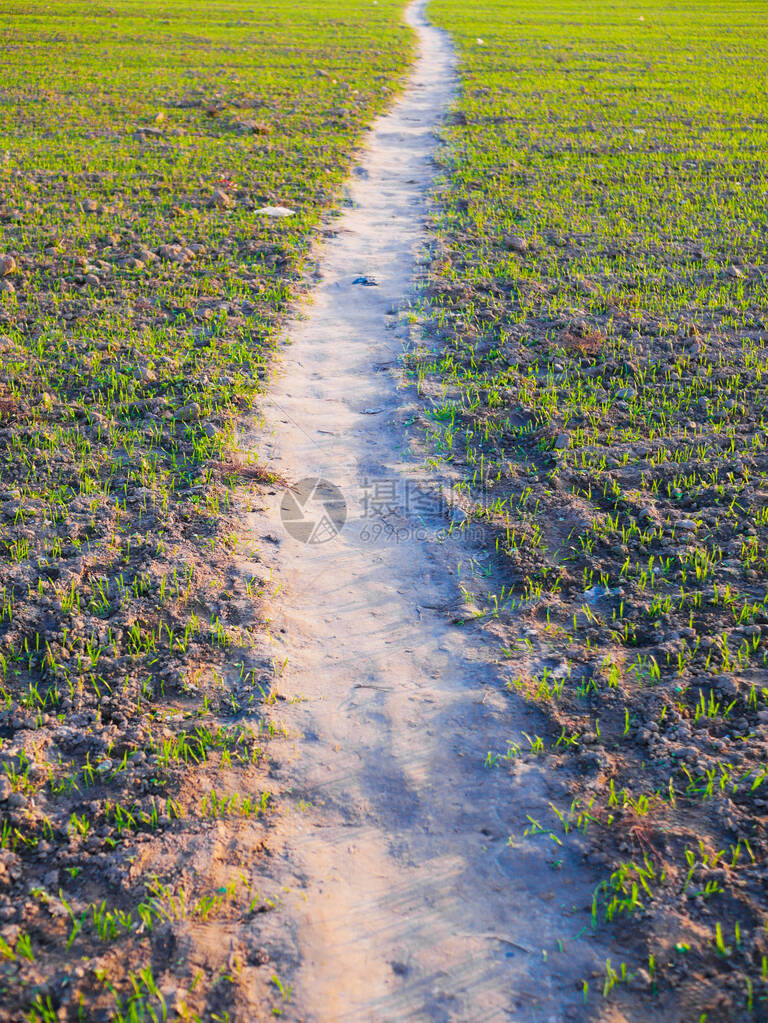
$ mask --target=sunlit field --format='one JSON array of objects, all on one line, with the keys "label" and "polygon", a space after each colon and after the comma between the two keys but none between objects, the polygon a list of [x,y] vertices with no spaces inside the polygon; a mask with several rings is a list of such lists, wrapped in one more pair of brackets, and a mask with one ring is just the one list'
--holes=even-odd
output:
[{"label": "sunlit field", "polygon": [[768,971],[765,899],[768,691],[766,424],[766,131],[762,94],[768,63],[762,39],[763,4],[496,2],[469,6],[434,0],[431,15],[454,35],[460,51],[463,93],[446,132],[431,278],[432,330],[410,369],[428,403],[423,424],[434,460],[449,464],[467,496],[467,524],[485,524],[487,543],[479,557],[494,585],[472,580],[509,667],[510,715],[520,697],[542,708],[547,728],[523,746],[489,751],[489,768],[505,771],[516,758],[538,756],[572,771],[572,804],[553,806],[549,819],[523,821],[514,840],[538,844],[544,869],[580,852],[586,836],[590,859],[605,875],[593,892],[592,927],[616,940],[616,956],[583,982],[585,1005],[623,1004],[643,993],[648,1005],[675,1007],[675,1019],[732,1019],[764,1014]]},{"label": "sunlit field", "polygon": [[[0,15],[4,71],[0,91],[0,604],[0,796],[3,800],[0,859],[0,1015],[5,1019],[159,1020],[175,1010],[185,1018],[222,1019],[242,1002],[243,976],[223,939],[265,904],[258,892],[179,865],[216,819],[246,822],[256,835],[270,809],[259,713],[264,681],[248,653],[268,572],[239,591],[228,567],[237,542],[230,519],[231,497],[271,479],[268,467],[244,465],[234,452],[236,425],[263,387],[276,326],[299,281],[310,239],[338,192],[365,124],[385,106],[407,64],[412,43],[395,2],[267,4],[115,3],[10,4]],[[209,955],[177,966],[168,922],[206,932]],[[283,1002],[279,985],[264,993],[263,1010]]]},{"label": "sunlit field", "polygon": [[[22,3],[0,10],[0,840],[0,1021],[310,1020],[318,993],[301,980],[315,905],[330,913],[328,963],[343,977],[337,949],[371,966],[371,985],[351,971],[350,989],[409,1018],[464,1019],[459,965],[491,1006],[496,976],[449,927],[458,877],[489,915],[471,941],[521,986],[568,1008],[567,1019],[713,1022],[768,1018],[768,752],[768,234],[765,3],[652,0],[648,3],[430,0],[425,15],[451,38],[458,58],[455,102],[428,77],[405,85],[418,60],[452,62],[397,1]],[[397,508],[399,552],[371,543],[361,578],[278,534],[268,509],[314,468],[314,430],[352,471],[326,488],[345,509],[374,466],[397,495],[435,481],[452,485],[439,528]],[[330,310],[284,377],[284,392],[311,396],[290,406],[296,478],[280,467],[280,415],[266,445],[263,412],[287,325],[312,318],[311,290],[323,282],[323,240],[348,237],[349,279],[320,292]],[[572,941],[514,917],[501,877],[518,882],[533,859],[539,886],[580,930]],[[399,886],[432,948],[389,949],[400,903],[376,894],[361,908],[342,886],[351,861],[359,892]],[[401,94],[409,104],[351,180],[370,183],[354,203],[347,182],[373,122]],[[489,821],[476,835],[440,808],[456,777]],[[285,625],[283,578],[299,563],[314,565],[328,588],[290,593],[298,639]],[[300,787],[316,756],[337,788]],[[359,396],[335,389],[361,351]],[[329,844],[313,863],[294,854],[307,834]],[[402,234],[386,259],[376,237],[385,221]],[[360,296],[360,318],[333,308],[337,294]],[[306,674],[324,678],[332,691],[304,697]],[[441,666],[418,661],[430,629]],[[401,224],[430,215],[418,246]],[[504,831],[513,814],[537,790],[539,805]],[[414,176],[391,169],[394,137]],[[449,956],[439,986],[430,972],[445,947]],[[344,898],[327,908],[326,872]],[[398,576],[415,565],[423,593]],[[337,231],[341,212],[355,207],[359,219]],[[386,287],[414,278],[390,305]],[[359,633],[366,657],[348,656]],[[504,738],[480,750],[477,735]]]}]

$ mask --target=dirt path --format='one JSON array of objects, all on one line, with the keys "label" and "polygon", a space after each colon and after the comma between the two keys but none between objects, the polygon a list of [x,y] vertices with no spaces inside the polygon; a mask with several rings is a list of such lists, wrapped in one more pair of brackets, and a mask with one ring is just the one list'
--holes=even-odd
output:
[{"label": "dirt path", "polygon": [[[273,838],[275,880],[285,887],[282,912],[273,914],[272,928],[291,928],[297,962],[286,1018],[320,1021],[580,1019],[581,991],[575,984],[591,955],[570,940],[588,923],[589,879],[549,868],[552,846],[509,845],[508,837],[522,835],[526,814],[544,806],[557,786],[530,762],[505,770],[484,768],[484,756],[536,727],[508,697],[494,645],[475,628],[453,624],[460,604],[454,567],[467,552],[435,535],[444,520],[422,492],[417,501],[418,471],[409,462],[405,406],[397,366],[405,330],[392,313],[411,294],[434,166],[435,135],[455,89],[454,55],[448,39],[424,20],[424,0],[416,0],[407,14],[420,39],[420,54],[407,90],[387,115],[378,121],[350,186],[351,202],[321,256],[321,274],[311,303],[287,330],[290,345],[266,410],[272,440],[259,442],[259,453],[293,480],[319,476],[339,488],[348,508],[342,533],[323,543],[304,543],[286,534],[277,494],[268,513],[250,517],[254,537],[282,537],[274,562],[283,588],[270,609],[280,703],[276,715],[291,737],[273,751],[283,810]],[[563,940],[565,952],[554,968],[541,954]],[[377,501],[396,508],[383,526],[373,513]]]}]

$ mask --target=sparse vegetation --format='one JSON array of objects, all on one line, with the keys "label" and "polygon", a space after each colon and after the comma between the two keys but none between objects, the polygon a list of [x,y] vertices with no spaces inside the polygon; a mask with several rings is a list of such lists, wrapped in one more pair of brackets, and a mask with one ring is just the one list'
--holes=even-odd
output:
[{"label": "sparse vegetation", "polygon": [[[336,196],[366,122],[385,105],[409,59],[411,35],[400,23],[398,3],[202,4],[11,3],[0,14],[5,69],[0,92],[0,1013],[3,1019],[217,1019],[254,1017],[248,998],[261,991],[260,1013],[285,1003],[290,989],[274,985],[252,916],[275,906],[250,891],[270,807],[264,744],[275,732],[268,710],[271,669],[254,648],[261,597],[274,587],[268,571],[253,558],[247,582],[232,567],[231,553],[240,548],[231,505],[279,479],[237,452],[238,416],[251,411],[264,383],[276,325],[300,283],[309,243]],[[238,835],[238,865],[217,846],[217,822],[226,819]],[[245,968],[265,967],[262,980],[242,981]]]},{"label": "sparse vegetation", "polygon": [[[309,247],[335,202],[366,124],[387,105],[413,52],[398,0],[260,5],[63,0],[55,6],[14,2],[0,13],[4,57],[0,122],[0,1017],[10,1020],[247,1020],[294,1012],[293,960],[276,962],[260,942],[262,914],[280,911],[282,891],[259,872],[275,801],[268,744],[285,733],[270,712],[288,661],[257,642],[269,629],[259,605],[280,586],[240,540],[236,511],[256,505],[260,490],[289,482],[239,449],[240,427],[255,416],[286,304],[305,286]],[[424,333],[407,355],[406,372],[419,394],[426,463],[453,478],[454,514],[446,535],[465,538],[458,582],[465,604],[452,623],[483,619],[492,659],[503,661],[510,722],[524,701],[537,725],[476,756],[484,780],[513,774],[527,758],[567,779],[568,798],[527,814],[505,847],[544,848],[555,879],[567,857],[584,859],[594,879],[587,924],[612,953],[575,987],[586,1018],[768,1019],[768,832],[768,519],[766,151],[764,5],[658,0],[646,3],[432,0],[430,14],[455,38],[463,88],[446,127],[424,302],[401,317]],[[319,816],[324,801],[296,794],[297,813]],[[560,939],[541,959],[557,971]]]},{"label": "sparse vegetation", "polygon": [[[422,420],[430,453],[455,475],[462,511],[455,527],[483,524],[487,539],[464,583],[485,606],[489,634],[508,658],[510,698],[535,702],[549,724],[543,752],[571,775],[573,805],[552,808],[552,820],[520,825],[532,842],[557,838],[560,856],[582,854],[572,835],[585,832],[593,868],[604,875],[594,891],[593,925],[610,931],[618,951],[597,980],[584,979],[584,1000],[598,1013],[601,999],[676,1019],[766,1018],[766,915],[765,744],[768,727],[768,513],[766,509],[766,342],[765,129],[761,90],[767,67],[758,7],[691,3],[491,3],[470,6],[434,0],[431,15],[454,35],[460,50],[463,92],[443,141],[444,172],[429,281],[430,323],[423,345],[410,357],[411,376],[431,407]],[[488,752],[486,764],[503,769],[516,750]]]}]

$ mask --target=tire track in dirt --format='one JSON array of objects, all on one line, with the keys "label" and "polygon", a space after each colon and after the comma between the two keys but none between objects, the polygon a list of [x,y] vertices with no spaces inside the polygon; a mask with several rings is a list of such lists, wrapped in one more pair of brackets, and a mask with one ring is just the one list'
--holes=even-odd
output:
[{"label": "tire track in dirt", "polygon": [[[284,889],[281,909],[265,920],[265,940],[282,949],[293,990],[284,1018],[319,1021],[583,1019],[580,982],[605,955],[592,940],[577,937],[588,925],[592,878],[568,866],[552,869],[550,845],[508,843],[565,785],[531,760],[490,772],[483,767],[487,750],[503,751],[537,722],[505,692],[503,670],[490,637],[454,624],[460,598],[454,566],[467,554],[458,541],[437,539],[444,519],[419,488],[425,486],[408,452],[408,409],[396,363],[408,336],[405,323],[392,312],[407,307],[423,245],[438,131],[455,91],[455,58],[449,39],[425,21],[424,0],[415,0],[406,13],[419,38],[419,55],[406,89],[390,111],[376,122],[349,188],[350,202],[320,254],[320,276],[309,303],[287,327],[285,356],[264,411],[270,438],[257,437],[258,455],[292,480],[318,476],[341,489],[348,518],[340,534],[321,544],[303,543],[286,533],[276,493],[267,511],[247,517],[253,538],[283,537],[272,561],[283,591],[272,601],[269,655],[283,667],[274,687],[284,699],[274,713],[290,737],[272,748],[281,812],[272,834],[272,879]],[[393,511],[382,525],[371,514],[375,497]],[[560,939],[565,950],[554,963],[541,955]]]}]

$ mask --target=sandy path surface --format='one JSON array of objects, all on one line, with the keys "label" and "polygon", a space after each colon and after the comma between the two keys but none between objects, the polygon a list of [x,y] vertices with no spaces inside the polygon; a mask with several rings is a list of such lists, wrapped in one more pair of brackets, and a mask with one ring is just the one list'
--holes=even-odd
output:
[{"label": "sandy path surface", "polygon": [[[282,588],[269,610],[280,702],[275,713],[290,737],[272,751],[282,809],[272,841],[274,877],[284,891],[282,907],[267,926],[291,935],[293,992],[284,1017],[316,1021],[582,1019],[577,981],[590,957],[573,937],[589,923],[589,879],[552,867],[553,845],[508,844],[522,835],[526,814],[544,807],[558,787],[534,762],[490,771],[483,766],[487,750],[501,751],[536,724],[504,690],[503,667],[494,643],[475,626],[457,626],[457,563],[468,556],[457,541],[437,537],[446,520],[407,447],[408,393],[402,390],[397,360],[408,335],[396,311],[412,296],[434,168],[435,137],[455,90],[455,58],[449,39],[425,21],[423,0],[416,0],[406,16],[419,35],[420,51],[407,88],[388,114],[378,120],[349,186],[350,202],[320,256],[320,275],[311,300],[288,327],[286,353],[265,408],[269,437],[258,440],[259,455],[293,480],[316,476],[337,486],[347,507],[344,528],[325,543],[307,543],[287,534],[277,493],[268,511],[249,517],[253,536],[280,538],[273,560]],[[333,534],[343,507],[329,490],[323,492]],[[561,939],[566,951],[556,965],[541,954]],[[313,522],[318,503],[310,500],[298,513]]]}]

